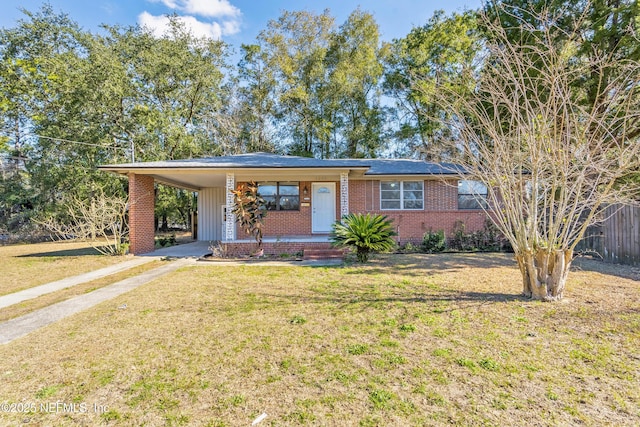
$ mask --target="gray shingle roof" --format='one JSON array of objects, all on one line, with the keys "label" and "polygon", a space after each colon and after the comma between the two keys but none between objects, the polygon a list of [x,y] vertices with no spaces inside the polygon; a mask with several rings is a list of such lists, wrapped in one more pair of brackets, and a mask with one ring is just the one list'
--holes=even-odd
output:
[{"label": "gray shingle roof", "polygon": [[361,161],[369,166],[369,168],[365,175],[432,175],[455,174],[460,170],[460,166],[448,163],[433,163],[420,160],[404,159],[370,159]]},{"label": "gray shingle roof", "polygon": [[109,165],[102,166],[101,169],[178,169],[191,168],[222,169],[255,168],[339,168],[351,169],[357,168],[366,170],[365,175],[429,175],[456,174],[459,166],[446,163],[431,163],[420,160],[402,159],[321,159],[293,156],[286,156],[268,153],[250,153],[245,154],[181,160],[175,160]]}]

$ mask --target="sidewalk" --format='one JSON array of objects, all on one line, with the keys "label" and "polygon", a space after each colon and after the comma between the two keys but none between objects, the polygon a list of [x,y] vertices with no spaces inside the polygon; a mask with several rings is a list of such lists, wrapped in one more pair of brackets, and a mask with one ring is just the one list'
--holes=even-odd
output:
[{"label": "sidewalk", "polygon": [[[179,259],[157,268],[96,290],[92,292],[63,301],[2,323],[0,323],[0,344],[6,344],[16,339],[24,336],[38,329],[118,296],[156,279],[181,267],[195,263],[194,259]],[[146,258],[150,261],[154,258]]]}]

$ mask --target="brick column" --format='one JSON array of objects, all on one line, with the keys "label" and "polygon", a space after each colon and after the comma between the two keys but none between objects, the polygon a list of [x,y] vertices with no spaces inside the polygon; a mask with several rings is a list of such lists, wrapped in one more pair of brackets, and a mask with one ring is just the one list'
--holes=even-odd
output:
[{"label": "brick column", "polygon": [[145,175],[138,175],[131,173],[129,176],[129,235],[130,245],[129,252],[135,255],[151,252],[154,250],[155,242],[155,233],[154,212],[155,204],[154,181],[153,177]]}]

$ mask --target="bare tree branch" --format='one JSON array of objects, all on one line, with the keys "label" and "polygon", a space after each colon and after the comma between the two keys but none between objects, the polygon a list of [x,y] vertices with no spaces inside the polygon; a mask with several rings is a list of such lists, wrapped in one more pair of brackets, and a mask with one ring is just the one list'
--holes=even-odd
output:
[{"label": "bare tree branch", "polygon": [[[633,203],[639,189],[637,180],[628,179],[639,171],[640,143],[638,136],[640,85],[640,64],[636,61],[614,61],[606,52],[593,51],[589,56],[578,55],[578,29],[559,28],[552,17],[544,13],[537,17],[540,25],[527,33],[526,40],[516,44],[509,39],[506,29],[484,18],[492,38],[486,47],[486,56],[476,89],[470,97],[451,91],[440,91],[437,101],[451,114],[448,123],[456,137],[450,144],[459,149],[464,178],[479,181],[487,185],[490,214],[497,226],[512,244],[523,275],[524,294],[547,301],[561,299],[574,248],[590,225],[599,220],[600,213],[611,203]],[[607,79],[601,79],[595,97],[589,97],[583,83],[585,77],[594,73],[607,74]]]},{"label": "bare tree branch", "polygon": [[102,189],[98,189],[91,200],[83,200],[73,195],[68,195],[65,204],[68,217],[62,220],[51,216],[38,222],[52,232],[57,239],[64,240],[76,239],[87,241],[99,252],[106,255],[120,255],[124,253],[125,249],[123,242],[128,233],[128,227],[126,221],[127,199],[122,197],[112,196],[107,196]]}]

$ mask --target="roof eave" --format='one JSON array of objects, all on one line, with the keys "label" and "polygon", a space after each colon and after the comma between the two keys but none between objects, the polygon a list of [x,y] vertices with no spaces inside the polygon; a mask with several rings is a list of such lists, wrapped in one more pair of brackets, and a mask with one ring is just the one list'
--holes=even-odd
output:
[{"label": "roof eave", "polygon": [[274,171],[283,170],[294,171],[296,170],[303,171],[311,169],[315,170],[336,171],[346,171],[344,170],[354,171],[358,170],[363,171],[367,171],[369,167],[336,166],[332,167],[316,166],[307,166],[303,167],[297,166],[279,166],[275,167],[253,166],[213,167],[193,166],[195,167],[175,166],[139,166],[113,165],[105,165],[103,166],[98,166],[98,170],[127,174],[133,172],[144,172],[148,174],[151,172],[157,172],[169,170],[176,171],[182,170],[187,171],[218,171],[222,172],[227,171],[243,171],[247,170],[258,171]]}]

